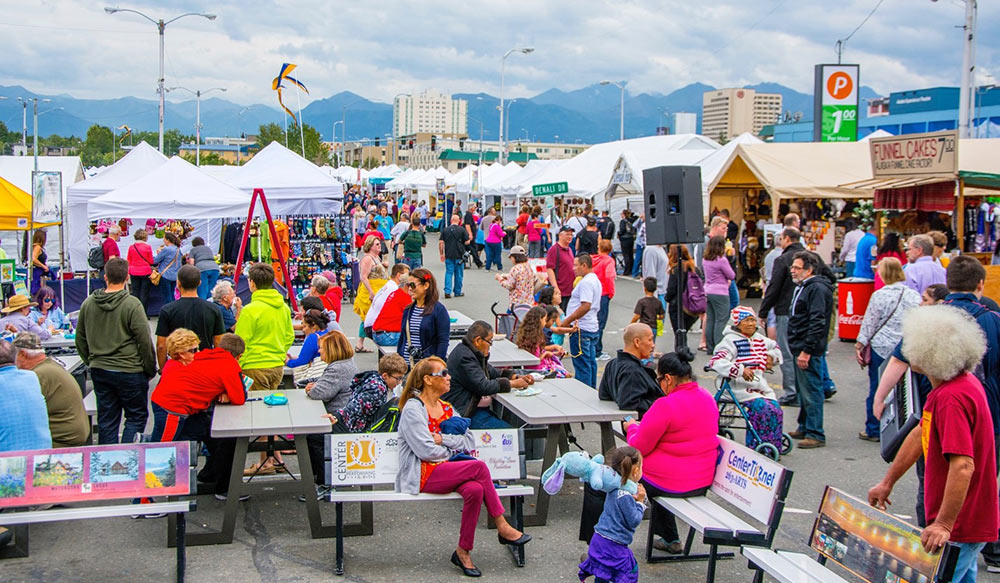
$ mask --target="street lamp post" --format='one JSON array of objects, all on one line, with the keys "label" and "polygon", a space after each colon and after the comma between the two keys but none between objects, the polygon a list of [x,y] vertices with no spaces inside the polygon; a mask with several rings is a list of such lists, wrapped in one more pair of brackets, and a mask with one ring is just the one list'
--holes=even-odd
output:
[{"label": "street lamp post", "polygon": [[243,114],[250,110],[252,107],[243,107],[238,113],[238,133],[237,140],[238,138],[237,158],[237,166],[241,166],[241,153],[243,137],[242,126],[242,118]]},{"label": "street lamp post", "polygon": [[[333,123],[332,129],[332,141],[334,145],[334,151],[336,156],[336,147],[337,143],[336,138],[336,128],[338,124],[344,125],[342,120],[338,120]],[[343,148],[341,148],[341,154],[337,159],[337,163],[335,167],[339,168],[343,162]],[[343,132],[343,126],[342,128],[342,134]]]},{"label": "street lamp post", "polygon": [[22,102],[22,150],[26,155],[27,142],[26,144],[27,128],[27,119],[26,114],[28,102],[29,99],[18,97],[18,101]]},{"label": "street lamp post", "polygon": [[620,103],[620,140],[624,140],[624,102],[625,88],[627,84],[627,81],[616,82],[605,80],[600,82],[600,85],[613,85],[619,88],[621,92]]},{"label": "street lamp post", "polygon": [[508,140],[510,135],[509,131],[510,119],[510,115],[509,111],[511,105],[517,101],[517,99],[512,99],[507,103],[506,110],[507,108],[506,115],[506,122],[504,134]]},{"label": "street lamp post", "polygon": [[175,21],[188,16],[199,16],[210,20],[215,20],[217,16],[213,14],[197,13],[185,13],[166,21],[162,19],[156,20],[141,12],[132,9],[124,8],[116,8],[106,7],[105,12],[109,14],[114,14],[118,12],[127,12],[136,14],[148,20],[157,26],[159,37],[159,76],[158,83],[159,105],[159,150],[162,154],[164,150],[164,111],[165,107],[164,72],[164,35],[165,27]]},{"label": "street lamp post", "polygon": [[505,163],[505,157],[504,140],[505,136],[504,129],[504,95],[503,97],[504,87],[505,61],[507,57],[516,52],[524,54],[531,54],[535,49],[531,47],[517,47],[507,51],[503,56],[501,62],[500,106],[499,143],[500,150],[498,159],[501,164]]},{"label": "street lamp post", "polygon": [[205,91],[197,90],[192,90],[182,86],[178,86],[167,89],[166,91],[173,91],[179,89],[184,90],[196,96],[196,122],[195,126],[196,132],[196,166],[200,166],[200,132],[202,125],[200,121],[200,103],[201,95],[217,90],[219,91],[226,92],[225,88],[219,87],[211,88]]}]

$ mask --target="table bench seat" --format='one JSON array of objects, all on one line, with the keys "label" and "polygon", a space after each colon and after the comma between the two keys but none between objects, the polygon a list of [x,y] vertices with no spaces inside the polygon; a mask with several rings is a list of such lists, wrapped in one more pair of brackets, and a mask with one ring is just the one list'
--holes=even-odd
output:
[{"label": "table bench seat", "polygon": [[847,583],[847,581],[806,554],[787,551],[776,551],[769,549],[757,547],[742,547],[741,552],[748,560],[750,564],[768,574],[780,583]]},{"label": "table bench seat", "polygon": [[133,504],[101,506],[72,507],[37,511],[0,513],[0,526],[13,526],[25,524],[46,523],[73,520],[131,516],[139,514],[180,513],[185,513],[193,510],[194,500],[183,500],[139,505]]},{"label": "table bench seat", "polygon": [[[444,494],[437,494],[421,493],[416,495],[388,490],[370,490],[368,491],[335,491],[330,493],[328,501],[338,503],[379,502],[392,502],[396,501],[403,502],[420,501],[451,500],[462,499],[461,495],[456,492]],[[529,496],[534,494],[534,488],[526,485],[512,485],[496,489],[499,497]]]},{"label": "table bench seat", "polygon": [[682,498],[658,497],[653,500],[661,505],[702,534],[713,533],[717,536],[727,532],[734,542],[743,543],[759,538],[762,542],[765,535],[761,530],[752,526],[748,523],[705,496]]}]

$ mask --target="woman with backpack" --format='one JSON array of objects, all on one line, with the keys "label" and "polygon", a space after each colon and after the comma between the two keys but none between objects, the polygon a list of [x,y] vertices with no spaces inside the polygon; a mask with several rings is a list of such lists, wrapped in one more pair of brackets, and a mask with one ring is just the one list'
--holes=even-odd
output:
[{"label": "woman with backpack", "polygon": [[673,329],[675,333],[681,327],[686,330],[690,330],[692,325],[698,320],[698,316],[706,311],[706,297],[704,291],[704,276],[698,269],[686,245],[680,244],[675,244],[670,246],[668,254],[668,279],[665,297],[668,315]]}]

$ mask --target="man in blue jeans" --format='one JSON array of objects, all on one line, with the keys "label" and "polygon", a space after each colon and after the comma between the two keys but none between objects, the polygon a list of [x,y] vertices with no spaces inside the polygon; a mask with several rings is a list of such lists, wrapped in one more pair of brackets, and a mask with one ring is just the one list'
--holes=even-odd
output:
[{"label": "man in blue jeans", "polygon": [[593,264],[591,256],[585,252],[574,257],[574,272],[580,279],[574,288],[567,306],[568,315],[561,325],[575,329],[570,335],[570,349],[576,378],[593,388],[597,389],[597,376],[596,345],[600,336],[598,314],[601,303],[602,286],[598,277],[593,272]]},{"label": "man in blue jeans", "polygon": [[[456,297],[463,297],[464,261],[464,255],[467,245],[471,243],[471,237],[467,229],[461,226],[461,217],[457,214],[453,214],[450,220],[450,225],[442,230],[439,242],[440,257],[446,268],[444,283],[445,298],[451,298],[453,290]],[[454,280],[454,289],[452,286]]]},{"label": "man in blue jeans", "polygon": [[157,373],[157,362],[147,318],[141,302],[124,288],[128,275],[128,262],[118,256],[107,261],[104,270],[105,289],[96,291],[84,301],[80,309],[75,341],[75,345],[84,363],[89,366],[97,399],[97,413],[99,429],[99,444],[119,444],[119,428],[123,411],[126,419],[120,441],[127,443],[133,442],[135,434],[144,430],[148,417],[148,401],[149,380]]},{"label": "man in blue jeans", "polygon": [[826,446],[823,428],[823,408],[824,398],[822,372],[828,340],[829,320],[833,310],[832,285],[827,278],[817,275],[821,262],[819,256],[809,251],[796,252],[789,271],[796,286],[791,299],[788,330],[789,348],[796,359],[795,380],[800,406],[797,430],[789,434],[800,441],[798,446],[801,450]]}]

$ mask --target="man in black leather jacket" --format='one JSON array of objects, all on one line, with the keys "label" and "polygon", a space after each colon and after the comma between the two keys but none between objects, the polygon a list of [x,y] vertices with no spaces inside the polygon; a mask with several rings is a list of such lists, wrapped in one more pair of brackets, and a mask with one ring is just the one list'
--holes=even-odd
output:
[{"label": "man in black leather jacket", "polygon": [[640,419],[652,405],[663,393],[656,380],[656,375],[652,368],[643,365],[642,360],[650,357],[655,345],[652,331],[647,324],[633,323],[626,327],[624,334],[624,349],[618,351],[617,357],[607,363],[599,388],[599,399],[607,401],[615,401],[620,409],[628,411],[637,411]]}]

